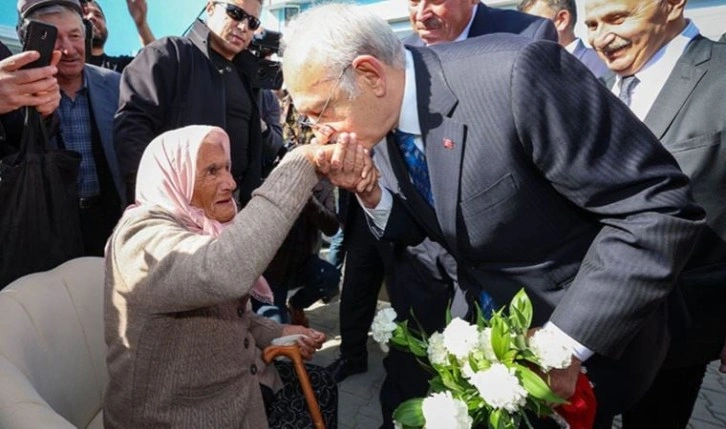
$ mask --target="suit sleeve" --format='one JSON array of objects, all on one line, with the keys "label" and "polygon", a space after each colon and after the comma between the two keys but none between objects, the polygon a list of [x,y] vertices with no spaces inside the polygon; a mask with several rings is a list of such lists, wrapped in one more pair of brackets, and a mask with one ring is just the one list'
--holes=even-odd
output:
[{"label": "suit sleeve", "polygon": [[164,130],[164,124],[170,122],[168,111],[175,97],[178,75],[181,69],[176,51],[169,42],[160,41],[144,48],[122,73],[119,96],[119,108],[114,118],[114,143],[118,157],[121,177],[127,183],[127,190],[130,194],[135,188],[135,177],[141,157],[148,143]]},{"label": "suit sleeve", "polygon": [[595,218],[602,227],[586,254],[575,279],[555,309],[550,320],[566,333],[590,349],[616,358],[646,320],[668,297],[679,273],[687,259],[704,221],[704,211],[692,201],[688,178],[680,171],[672,157],[643,124],[578,61],[558,46],[550,43],[536,42],[525,47],[516,60],[512,71],[511,92],[512,108],[519,139],[535,166],[560,194]]}]

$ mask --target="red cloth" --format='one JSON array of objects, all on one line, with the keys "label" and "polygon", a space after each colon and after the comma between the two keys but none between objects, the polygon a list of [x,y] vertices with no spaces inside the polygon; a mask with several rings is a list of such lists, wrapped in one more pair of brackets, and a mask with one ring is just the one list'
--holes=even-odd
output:
[{"label": "red cloth", "polygon": [[556,412],[567,421],[571,429],[591,429],[594,423],[597,404],[596,398],[590,382],[586,374],[581,372],[578,377],[575,392],[569,400],[569,404],[564,404],[555,408]]}]

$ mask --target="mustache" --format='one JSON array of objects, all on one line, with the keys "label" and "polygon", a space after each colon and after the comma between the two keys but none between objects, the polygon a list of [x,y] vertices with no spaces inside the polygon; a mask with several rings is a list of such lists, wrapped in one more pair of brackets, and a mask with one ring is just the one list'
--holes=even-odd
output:
[{"label": "mustache", "polygon": [[618,50],[632,45],[632,40],[616,37],[606,45],[597,49],[605,54],[609,54]]},{"label": "mustache", "polygon": [[427,30],[438,29],[442,27],[440,20],[439,21],[436,17],[432,17],[423,21],[419,21],[417,26],[418,28],[422,28]]}]

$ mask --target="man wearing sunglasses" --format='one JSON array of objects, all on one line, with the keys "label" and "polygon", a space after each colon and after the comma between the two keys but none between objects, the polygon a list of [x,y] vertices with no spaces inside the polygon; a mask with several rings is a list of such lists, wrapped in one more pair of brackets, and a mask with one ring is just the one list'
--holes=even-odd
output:
[{"label": "man wearing sunglasses", "polygon": [[193,124],[221,126],[230,136],[233,175],[238,184],[240,205],[244,205],[261,180],[263,149],[273,142],[272,133],[261,120],[258,107],[259,93],[253,82],[257,68],[257,60],[247,49],[256,29],[260,26],[259,16],[262,6],[260,0],[208,1],[205,8],[206,21],[196,20],[185,37],[169,37],[158,40],[144,48],[124,71],[121,84],[119,109],[114,121],[114,136],[122,175],[129,185],[128,202],[132,202],[136,171],[145,146],[156,136],[167,130]]}]

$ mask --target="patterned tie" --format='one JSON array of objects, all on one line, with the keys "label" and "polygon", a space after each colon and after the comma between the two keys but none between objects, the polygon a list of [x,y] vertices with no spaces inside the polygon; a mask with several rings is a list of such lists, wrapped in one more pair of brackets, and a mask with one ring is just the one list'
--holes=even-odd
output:
[{"label": "patterned tie", "polygon": [[433,201],[428,170],[424,153],[414,144],[414,135],[397,130],[394,133],[394,138],[408,168],[409,174],[412,182],[417,191],[426,199],[431,206],[433,206]]},{"label": "patterned tie", "polygon": [[619,97],[622,102],[628,106],[631,104],[632,93],[635,87],[639,83],[639,79],[634,75],[630,75],[622,78],[620,85],[620,90]]}]

